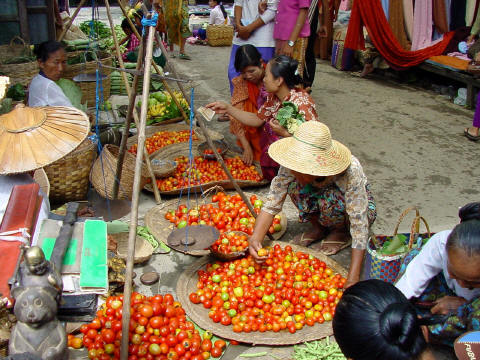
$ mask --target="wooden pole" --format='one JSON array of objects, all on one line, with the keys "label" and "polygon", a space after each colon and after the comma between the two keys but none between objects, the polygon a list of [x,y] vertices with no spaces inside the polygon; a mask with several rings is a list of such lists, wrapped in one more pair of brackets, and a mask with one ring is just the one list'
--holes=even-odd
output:
[{"label": "wooden pole", "polygon": [[71,17],[69,21],[65,26],[57,41],[62,41],[65,35],[73,23],[73,22],[84,4],[87,1],[85,0],[81,0],[78,5],[75,11]]},{"label": "wooden pole", "polygon": [[[162,83],[181,113],[186,123],[190,120],[188,116],[181,105],[174,95],[171,89],[165,80],[162,80]],[[137,29],[129,17],[127,13],[122,0],[118,0],[118,3],[121,9],[129,24],[131,29],[137,38],[141,39],[141,35],[139,34]],[[163,72],[161,70],[155,62],[152,62],[153,67],[158,74],[160,74]],[[146,8],[143,4],[145,15],[148,14],[148,10]],[[168,56],[165,53],[164,56]]]},{"label": "wooden pole", "polygon": [[[249,209],[252,214],[256,219],[257,215],[254,210],[254,209],[249,200],[232,175],[225,163],[222,157],[218,152],[209,135],[204,122],[203,118],[200,116],[196,116],[197,123],[198,123],[206,139],[208,144],[213,151],[218,161],[227,175],[229,179],[232,183],[235,189],[241,197]],[[270,240],[274,240],[273,236],[267,232],[267,236],[268,236]]]},{"label": "wooden pole", "polygon": [[[138,115],[135,108],[134,101],[136,97],[136,91],[138,80],[137,75],[134,79],[133,93],[128,82],[127,76],[125,72],[121,72],[124,83],[129,99],[129,104],[131,100],[133,96],[133,107],[129,105],[129,112],[127,116],[124,130],[121,141],[116,171],[116,177],[117,181],[114,182],[113,193],[113,198],[116,199],[118,195],[119,186],[122,174],[122,171],[126,148],[127,139],[132,117],[132,113],[130,109],[133,108],[133,115],[137,128],[139,123],[138,119]],[[124,69],[125,68],[118,41],[114,28],[113,20],[111,14],[109,1],[105,0],[107,15],[112,33],[117,57],[118,59],[120,68]],[[147,169],[153,184],[156,184],[156,178],[154,174],[148,152],[145,147],[143,148]],[[158,187],[152,185],[155,198],[157,204],[160,204],[161,199]],[[142,59],[140,56],[137,63],[137,70],[141,70]]]},{"label": "wooden pole", "polygon": [[[131,215],[129,233],[125,283],[124,290],[124,294],[122,324],[122,330],[121,351],[121,360],[128,360],[128,352],[130,316],[130,310],[132,286],[132,279],[134,260],[136,231],[138,220],[138,210],[140,190],[140,179],[142,168],[143,156],[143,152],[137,150],[133,190]],[[138,149],[143,148],[145,144],[145,132],[150,82],[150,69],[152,60],[153,44],[155,28],[149,26],[146,50],[144,72],[142,100],[140,123],[138,129]]]}]

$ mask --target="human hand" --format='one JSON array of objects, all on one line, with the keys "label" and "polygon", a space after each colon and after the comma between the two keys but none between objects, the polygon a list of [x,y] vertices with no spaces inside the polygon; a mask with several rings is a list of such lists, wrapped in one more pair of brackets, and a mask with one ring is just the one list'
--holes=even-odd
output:
[{"label": "human hand", "polygon": [[253,152],[251,148],[244,148],[244,150],[242,156],[242,160],[245,164],[249,166],[252,164],[253,160]]},{"label": "human hand", "polygon": [[258,10],[259,14],[263,14],[266,11],[267,7],[267,2],[263,0],[258,3]]},{"label": "human hand", "polygon": [[250,37],[250,33],[251,33],[248,27],[240,25],[240,26],[237,27],[237,31],[238,37],[244,40],[246,40]]},{"label": "human hand", "polygon": [[475,40],[475,35],[471,34],[473,35],[469,35],[466,41],[468,45],[469,44],[470,44],[474,42]]},{"label": "human hand", "polygon": [[285,55],[291,57],[292,57],[293,53],[293,46],[289,46],[287,41],[285,43],[281,49],[280,50],[280,55]]},{"label": "human hand", "polygon": [[325,25],[321,25],[323,26],[320,26],[317,32],[318,36],[321,38],[323,38],[327,37],[327,27]]},{"label": "human hand", "polygon": [[275,119],[270,121],[270,125],[273,131],[278,135],[284,137],[288,137],[292,135],[281,125],[279,123],[277,119]]},{"label": "human hand", "polygon": [[227,103],[222,101],[217,101],[208,104],[204,106],[212,110],[217,114],[224,114],[228,113],[228,110],[230,106],[231,105]]},{"label": "human hand", "polygon": [[437,314],[446,315],[453,311],[454,311],[459,307],[467,303],[467,300],[461,297],[449,296],[445,296],[434,302],[435,304],[430,310],[432,314]]},{"label": "human hand", "polygon": [[343,288],[344,290],[357,283],[358,281],[359,283],[359,276],[354,276],[349,274]]},{"label": "human hand", "polygon": [[260,257],[258,254],[258,249],[259,251],[262,247],[262,240],[258,239],[252,235],[248,240],[249,244],[249,251],[250,255],[254,258],[256,262],[261,263],[265,261],[267,257]]}]

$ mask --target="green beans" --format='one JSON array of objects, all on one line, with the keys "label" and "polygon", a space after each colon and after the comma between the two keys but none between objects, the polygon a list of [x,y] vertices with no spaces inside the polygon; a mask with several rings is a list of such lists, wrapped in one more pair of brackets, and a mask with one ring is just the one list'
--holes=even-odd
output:
[{"label": "green beans", "polygon": [[240,357],[249,358],[258,357],[262,357],[268,355],[268,354],[265,350],[264,352],[252,353],[243,354],[239,355]]},{"label": "green beans", "polygon": [[339,347],[336,342],[330,342],[329,336],[319,341],[307,342],[301,345],[294,347],[294,360],[346,360]]}]

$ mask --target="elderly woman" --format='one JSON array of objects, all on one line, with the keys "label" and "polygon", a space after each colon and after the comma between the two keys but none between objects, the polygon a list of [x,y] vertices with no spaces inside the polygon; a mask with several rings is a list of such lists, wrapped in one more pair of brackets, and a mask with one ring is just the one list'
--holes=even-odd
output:
[{"label": "elderly woman", "polygon": [[28,104],[30,107],[51,106],[64,106],[73,107],[72,103],[65,95],[62,90],[55,82],[60,79],[66,66],[66,54],[62,44],[55,41],[48,41],[42,43],[35,47],[34,52],[36,56],[40,70],[39,74],[33,78],[29,86]]},{"label": "elderly woman", "polygon": [[285,199],[288,193],[299,211],[300,222],[310,222],[313,227],[312,231],[300,235],[296,242],[306,246],[315,241],[325,238],[321,244],[320,251],[331,256],[352,243],[351,261],[346,284],[347,287],[359,281],[362,263],[369,234],[369,230],[376,217],[376,207],[370,192],[366,177],[359,161],[346,146],[332,139],[328,127],[321,122],[312,121],[301,124],[294,135],[277,141],[271,145],[268,151],[270,157],[280,165],[279,173],[272,181],[267,199],[256,221],[254,231],[249,240],[249,251],[254,258],[261,261],[258,251],[275,215],[281,211]]}]

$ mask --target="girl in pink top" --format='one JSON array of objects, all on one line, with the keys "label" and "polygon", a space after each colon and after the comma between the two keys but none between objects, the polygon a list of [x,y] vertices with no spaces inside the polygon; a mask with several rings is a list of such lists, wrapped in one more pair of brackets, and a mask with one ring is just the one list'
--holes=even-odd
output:
[{"label": "girl in pink top", "polygon": [[311,0],[280,0],[278,4],[273,36],[276,44],[276,55],[286,55],[295,59],[299,62],[298,71],[300,76],[302,76],[304,67],[305,57],[305,52],[308,38],[310,34],[310,28],[308,20],[308,11]]}]

